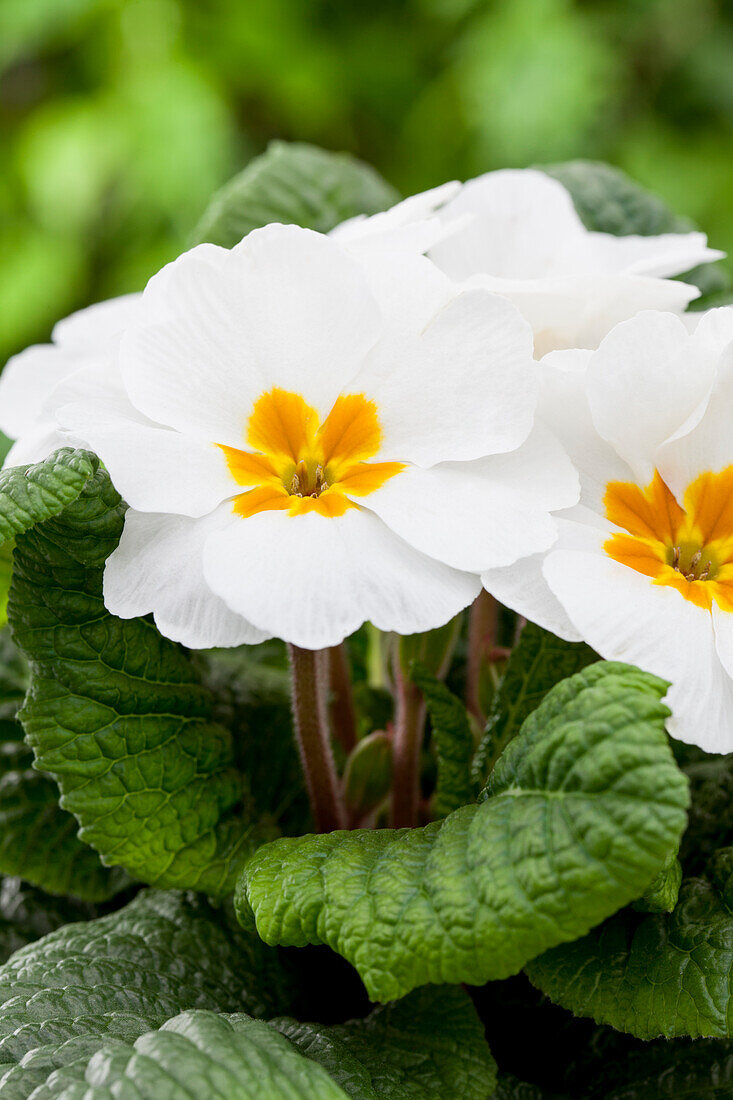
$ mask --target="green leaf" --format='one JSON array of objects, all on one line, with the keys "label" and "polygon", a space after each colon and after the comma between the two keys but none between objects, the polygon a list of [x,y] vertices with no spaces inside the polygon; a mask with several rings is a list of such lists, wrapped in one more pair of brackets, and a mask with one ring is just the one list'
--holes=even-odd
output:
[{"label": "green leaf", "polygon": [[80,838],[99,852],[105,863],[122,866],[135,877],[154,884],[199,889],[218,896],[229,894],[239,867],[253,845],[253,827],[243,815],[244,783],[235,766],[231,733],[210,720],[213,702],[183,648],[161,637],[147,619],[119,620],[106,611],[102,597],[102,572],[105,559],[118,542],[123,522],[123,506],[106,473],[100,469],[63,513],[18,537],[9,609],[14,638],[31,663],[31,686],[20,716],[39,768],[55,777],[62,793],[61,805],[80,821]]},{"label": "green leaf", "polygon": [[471,773],[471,765],[475,747],[472,729],[468,713],[462,701],[437,679],[419,662],[413,662],[410,672],[411,678],[423,694],[431,720],[433,738],[437,756],[438,774],[433,808],[435,817],[444,817],[453,811],[474,800],[477,792]]},{"label": "green leaf", "polygon": [[513,650],[500,684],[494,698],[485,733],[475,755],[473,766],[474,780],[478,787],[485,783],[491,768],[503,750],[518,733],[523,722],[540,704],[549,690],[562,680],[578,672],[599,658],[587,645],[566,642],[529,621],[523,629],[518,643]]},{"label": "green leaf", "polygon": [[729,1100],[733,1093],[733,1045],[719,1040],[700,1040],[687,1044],[664,1042],[649,1045],[645,1051],[624,1054],[625,1084],[598,1095],[598,1100]]},{"label": "green leaf", "polygon": [[710,756],[699,751],[682,767],[690,781],[691,799],[688,827],[682,839],[680,857],[686,874],[693,876],[703,873],[710,858],[719,849],[733,844],[733,755]]},{"label": "green leaf", "polygon": [[[112,1096],[133,1096],[138,1100],[180,1100],[184,1096],[212,1100],[296,1100],[301,1097],[313,1097],[322,1100],[347,1100],[348,1096],[318,1063],[302,1055],[288,1040],[264,1022],[242,1014],[218,1015],[209,1011],[188,1011],[167,1021],[159,1030],[142,1035],[132,1043],[105,1044],[87,1061],[83,1057],[58,1070],[34,1094],[35,1100],[108,1100]],[[0,1098],[5,1094],[0,1082]]]},{"label": "green leaf", "polygon": [[96,913],[93,906],[73,898],[60,898],[52,896],[18,878],[4,877],[0,880],[0,963],[4,963],[14,952],[67,923],[94,917]]},{"label": "green leaf", "polygon": [[[579,215],[588,229],[620,236],[635,234],[643,236],[671,233],[685,233],[695,229],[694,223],[689,219],[675,214],[662,199],[648,191],[620,170],[603,163],[579,160],[541,167],[543,171],[561,182],[569,191]],[[684,276],[684,280],[698,286],[704,296],[719,294],[729,290],[731,283],[730,276],[719,263],[702,265]]]},{"label": "green leaf", "polygon": [[[279,955],[225,922],[205,900],[174,893],[144,891],[123,909],[100,919],[67,925],[15,953],[0,969],[0,1067],[16,1067],[0,1079],[0,1098],[12,1094],[6,1080],[17,1081],[28,1070],[17,1064],[35,1052],[36,1068],[46,1080],[49,1058],[62,1065],[77,1047],[65,1048],[71,1039],[82,1044],[87,1056],[110,1039],[130,1042],[188,1008],[224,1011],[236,1007],[258,1017],[284,1011],[290,1002],[291,988]],[[14,1094],[27,1096],[31,1090]]]},{"label": "green leaf", "polygon": [[634,908],[641,912],[672,912],[677,902],[682,878],[682,867],[675,854],[671,853],[661,870],[646,890],[641,899],[634,902]]},{"label": "green leaf", "polygon": [[0,542],[4,542],[27,530],[37,523],[59,514],[66,506],[77,498],[96,469],[95,459],[87,453],[66,448],[60,450],[42,462],[28,466],[11,467],[0,471]]},{"label": "green leaf", "polygon": [[490,1100],[570,1100],[554,1092],[550,1092],[535,1085],[523,1082],[508,1074],[500,1074],[496,1090]]},{"label": "green leaf", "polygon": [[627,665],[599,663],[555,687],[526,722],[495,768],[486,798],[422,829],[359,831],[280,839],[261,848],[248,863],[237,890],[238,915],[245,926],[254,923],[265,942],[296,946],[324,943],[353,963],[373,1000],[388,1001],[428,982],[482,982],[514,973],[550,945],[574,939],[641,894],[680,840],[688,797],[687,782],[674,762],[663,725],[669,710],[659,701],[667,685]]},{"label": "green leaf", "polygon": [[458,987],[425,987],[394,1003],[377,1008],[363,1020],[354,1020],[344,1025],[327,1027],[286,1020],[270,1021],[309,1057],[320,1063],[353,1100],[405,1100],[409,1097],[424,1100],[443,1100],[450,1095],[466,1100],[483,1100],[490,1095],[496,1080],[496,1068],[485,1041],[483,1028],[467,995]]},{"label": "green leaf", "polygon": [[710,877],[684,880],[676,907],[671,914],[642,914],[626,909],[577,942],[556,947],[527,966],[528,978],[555,1002],[574,1012],[644,1039],[680,1036],[722,1038],[733,1036],[733,847],[719,851],[710,864]]},{"label": "green leaf", "polygon": [[266,152],[255,159],[214,197],[194,233],[194,243],[207,241],[230,249],[252,230],[273,222],[292,223],[327,233],[342,221],[359,214],[369,215],[382,211],[398,201],[399,195],[374,169],[346,154],[329,152],[310,145],[275,141],[271,143]]}]

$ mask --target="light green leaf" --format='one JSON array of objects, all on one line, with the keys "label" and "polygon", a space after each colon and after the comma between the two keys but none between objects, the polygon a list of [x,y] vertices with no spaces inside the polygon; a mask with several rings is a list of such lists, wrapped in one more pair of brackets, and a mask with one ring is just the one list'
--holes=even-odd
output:
[{"label": "light green leaf", "polygon": [[682,867],[677,856],[671,853],[665,864],[640,899],[634,903],[634,908],[641,912],[672,912],[677,902],[682,878]]},{"label": "light green leaf", "polygon": [[261,848],[248,863],[238,888],[237,910],[244,925],[254,924],[266,943],[299,946],[324,942],[355,965],[372,1000],[389,1001],[426,982],[482,982],[509,976],[550,945],[575,939],[607,916],[640,895],[680,841],[688,798],[687,782],[674,762],[663,726],[668,710],[660,701],[667,685],[629,666],[599,663],[556,686],[528,719],[495,768],[486,798],[422,829],[361,831],[281,839]]},{"label": "light green leaf", "polygon": [[485,783],[491,768],[503,750],[518,733],[523,722],[540,704],[549,690],[562,680],[578,672],[597,659],[597,655],[585,644],[568,643],[533,623],[527,623],[523,629],[518,643],[513,650],[492,705],[484,736],[476,752],[473,765],[474,780],[478,787]]},{"label": "light green leaf", "polygon": [[287,1020],[270,1021],[309,1057],[320,1063],[353,1100],[443,1100],[451,1095],[466,1100],[484,1100],[489,1097],[496,1080],[496,1068],[484,1038],[483,1028],[466,994],[458,987],[425,987],[396,1002],[376,1009],[363,1020],[354,1020],[344,1025],[327,1027]]},{"label": "light green leaf", "polygon": [[326,233],[341,222],[355,215],[377,213],[394,204],[400,196],[372,168],[346,154],[329,152],[309,145],[276,141],[270,144],[266,153],[255,159],[213,198],[194,233],[194,244],[205,241],[230,248],[252,230],[272,222],[292,223]]},{"label": "light green leaf", "polygon": [[[619,236],[634,234],[645,236],[666,233],[686,233],[696,228],[691,220],[673,213],[662,199],[647,190],[620,170],[603,163],[579,160],[541,167],[543,171],[559,180],[570,193],[577,211],[587,228]],[[718,263],[702,265],[684,276],[684,280],[699,286],[703,296],[714,295],[729,291],[731,280],[724,267]],[[700,308],[700,298],[692,308]]]},{"label": "light green leaf", "polygon": [[77,498],[96,468],[96,464],[92,456],[83,451],[76,451],[66,448],[60,450],[44,461],[30,466],[9,467],[0,471],[0,542],[4,542],[29,529],[35,524],[56,515]]},{"label": "light green leaf", "polygon": [[98,851],[105,863],[122,866],[135,877],[154,884],[203,890],[215,896],[229,893],[240,864],[253,845],[253,828],[242,809],[246,795],[242,777],[235,767],[231,733],[210,720],[213,702],[184,650],[161,636],[147,619],[120,620],[106,612],[101,593],[103,564],[121,536],[123,505],[101,468],[65,512],[18,537],[9,612],[14,638],[31,663],[31,687],[20,716],[39,768],[55,777],[62,793],[61,805],[80,821],[80,838]]},{"label": "light green leaf", "polygon": [[462,701],[418,662],[414,662],[411,667],[410,676],[423,695],[432,723],[432,734],[437,756],[438,773],[434,802],[434,817],[443,817],[475,799],[477,790],[471,776],[471,765],[475,747],[472,728],[467,711]]},{"label": "light green leaf", "polygon": [[684,880],[676,907],[671,914],[642,914],[626,909],[577,942],[556,947],[527,966],[529,979],[554,1001],[576,1013],[644,1039],[679,1036],[724,1038],[733,1036],[733,848],[722,849],[710,863],[710,877]]}]

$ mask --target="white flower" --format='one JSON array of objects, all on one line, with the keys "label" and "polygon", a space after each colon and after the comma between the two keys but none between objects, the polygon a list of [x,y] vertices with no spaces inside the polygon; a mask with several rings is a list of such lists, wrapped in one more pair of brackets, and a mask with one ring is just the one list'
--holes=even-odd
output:
[{"label": "white flower", "polygon": [[121,333],[134,316],[141,300],[141,294],[130,294],[83,309],[56,324],[52,334],[52,343],[30,347],[9,360],[0,377],[0,429],[11,439],[16,440],[5,461],[6,467],[42,460],[59,447],[70,443],[69,436],[59,431],[54,412],[56,387],[79,369],[98,368],[104,373],[116,370],[116,359]]},{"label": "white flower", "polygon": [[733,307],[705,313],[692,333],[671,314],[645,313],[616,327],[595,352],[556,352],[545,359],[543,409],[581,473],[581,503],[562,515],[559,540],[547,554],[534,555],[508,569],[488,570],[482,578],[486,587],[503,602],[569,640],[586,640],[602,657],[630,662],[670,680],[671,733],[710,752],[733,752],[733,370]]},{"label": "white flower", "polygon": [[252,233],[233,250],[199,245],[160,272],[146,288],[139,318],[126,332],[121,347],[122,389],[100,384],[98,372],[79,372],[64,384],[59,422],[98,453],[129,506],[120,547],[107,562],[104,597],[111,611],[125,618],[153,611],[161,632],[196,648],[256,641],[270,634],[311,649],[338,643],[367,619],[381,629],[415,633],[441,625],[472,601],[480,588],[477,573],[551,546],[556,534],[550,512],[577,500],[577,475],[548,431],[534,424],[537,384],[530,329],[509,302],[482,289],[460,290],[423,257],[378,249],[348,250],[333,239],[297,227],[273,225]]},{"label": "white flower", "polygon": [[514,301],[534,330],[536,356],[562,348],[595,348],[615,324],[649,308],[682,312],[699,293],[697,288],[669,278],[721,257],[723,253],[707,248],[705,234],[695,232],[652,236],[616,236],[586,230],[565,187],[539,170],[496,170],[466,183],[437,210],[437,217],[424,221],[437,200],[443,200],[439,189],[413,198],[390,211],[359,223],[362,241],[371,229],[377,234],[386,217],[398,211],[402,220],[411,215],[424,226],[420,240],[425,240],[436,219],[444,222],[443,238],[431,244],[429,255],[448,276],[460,280],[472,279]]}]

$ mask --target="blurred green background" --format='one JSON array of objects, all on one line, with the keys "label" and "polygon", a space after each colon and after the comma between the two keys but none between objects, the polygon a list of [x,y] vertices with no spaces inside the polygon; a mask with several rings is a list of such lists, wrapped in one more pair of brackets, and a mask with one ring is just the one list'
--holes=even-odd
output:
[{"label": "blurred green background", "polygon": [[182,249],[211,192],[276,136],[352,151],[372,163],[403,192],[419,190],[451,177],[466,178],[491,168],[579,157],[602,158],[625,169],[707,230],[714,245],[733,250],[733,5],[720,0],[326,0],[0,0],[0,361],[28,343],[46,338],[55,319],[88,302],[142,286],[151,273]]}]

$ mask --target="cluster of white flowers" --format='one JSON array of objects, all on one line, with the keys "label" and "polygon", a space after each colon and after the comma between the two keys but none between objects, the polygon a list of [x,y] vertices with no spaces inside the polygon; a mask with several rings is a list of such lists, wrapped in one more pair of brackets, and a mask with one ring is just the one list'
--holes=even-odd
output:
[{"label": "cluster of white flowers", "polygon": [[570,640],[586,640],[605,658],[627,660],[671,680],[672,733],[712,751],[733,751],[733,323],[733,307],[679,319],[698,290],[673,277],[718,257],[700,233],[615,237],[585,230],[565,187],[539,171],[499,171],[410,198],[384,214],[348,221],[327,236],[293,226],[271,225],[251,233],[232,250],[201,244],[153,277],[143,293],[90,308],[57,325],[51,346],[30,348],[10,361],[0,381],[0,427],[16,441],[7,463],[31,462],[70,442],[96,451],[129,507],[121,542],[105,567],[106,606],[122,618],[153,612],[161,633],[195,648],[256,642],[272,635],[311,650],[336,644],[366,621],[405,635],[440,626],[473,601],[483,585],[506,605]]}]

